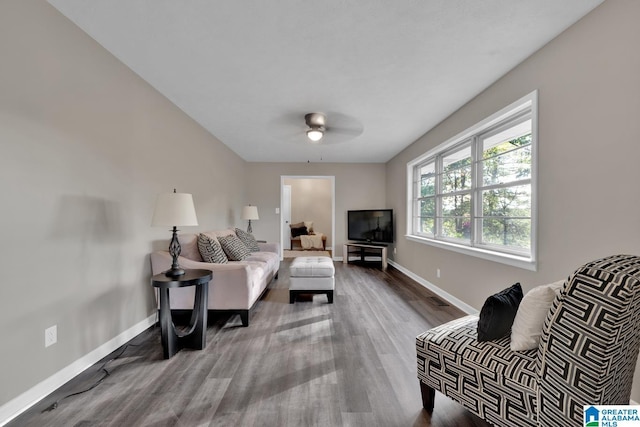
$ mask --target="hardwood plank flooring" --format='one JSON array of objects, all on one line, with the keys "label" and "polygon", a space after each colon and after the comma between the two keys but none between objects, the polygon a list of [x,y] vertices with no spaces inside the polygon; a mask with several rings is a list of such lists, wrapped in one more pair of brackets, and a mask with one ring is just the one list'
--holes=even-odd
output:
[{"label": "hardwood plank flooring", "polygon": [[[486,423],[442,395],[437,394],[433,416],[423,411],[416,371],[415,336],[428,329],[464,314],[454,307],[441,305],[431,292],[391,267],[385,272],[375,268],[336,263],[336,287],[333,304],[327,304],[326,295],[301,296],[295,304],[288,304],[289,259],[281,264],[280,276],[256,306],[247,328],[242,327],[238,316],[211,316],[207,334],[207,347],[200,351],[184,349],[168,360],[163,360],[159,328],[151,328],[63,386],[11,422],[7,426],[317,426],[379,426],[486,427]],[[103,376],[102,364],[110,374],[98,386],[87,392],[61,400],[56,410],[44,411],[51,404],[69,394],[88,388]]]}]

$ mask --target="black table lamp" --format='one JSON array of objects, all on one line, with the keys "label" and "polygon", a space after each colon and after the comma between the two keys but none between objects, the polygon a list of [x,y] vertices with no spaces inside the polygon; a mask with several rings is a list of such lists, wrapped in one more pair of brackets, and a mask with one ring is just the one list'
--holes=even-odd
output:
[{"label": "black table lamp", "polygon": [[152,226],[168,226],[173,227],[172,232],[172,238],[169,247],[169,252],[172,257],[172,267],[164,273],[168,277],[179,277],[185,273],[178,263],[178,257],[181,251],[181,247],[177,237],[178,226],[198,226],[192,195],[187,193],[176,193],[175,188],[173,193],[165,193],[158,195],[152,221]]}]

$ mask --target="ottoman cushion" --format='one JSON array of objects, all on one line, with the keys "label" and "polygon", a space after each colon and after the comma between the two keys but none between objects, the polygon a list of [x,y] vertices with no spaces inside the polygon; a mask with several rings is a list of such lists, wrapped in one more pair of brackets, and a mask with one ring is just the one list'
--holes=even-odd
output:
[{"label": "ottoman cushion", "polygon": [[290,277],[333,277],[335,273],[335,268],[332,259],[328,257],[297,257],[292,262],[290,269]]}]

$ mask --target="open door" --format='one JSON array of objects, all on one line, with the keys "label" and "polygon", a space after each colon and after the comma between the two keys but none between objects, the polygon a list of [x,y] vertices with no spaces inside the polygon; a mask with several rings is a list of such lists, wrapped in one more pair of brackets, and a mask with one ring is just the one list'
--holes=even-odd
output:
[{"label": "open door", "polygon": [[290,250],[290,226],[291,222],[314,221],[314,231],[324,234],[327,238],[326,249],[333,252],[335,244],[335,176],[281,176],[281,235],[283,255],[285,250]]},{"label": "open door", "polygon": [[291,185],[282,185],[281,212],[281,258],[283,258],[285,248],[289,248],[290,242],[290,229],[289,225],[291,220]]}]

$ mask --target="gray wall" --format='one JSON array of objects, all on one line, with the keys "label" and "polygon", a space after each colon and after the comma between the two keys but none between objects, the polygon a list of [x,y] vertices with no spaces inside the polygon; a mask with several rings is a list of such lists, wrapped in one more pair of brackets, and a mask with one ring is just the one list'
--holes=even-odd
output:
[{"label": "gray wall", "polygon": [[253,231],[257,238],[272,241],[280,241],[280,215],[275,214],[275,208],[280,206],[280,190],[281,176],[335,176],[335,231],[334,256],[342,257],[342,246],[346,240],[346,211],[352,209],[378,208],[385,205],[385,165],[357,163],[353,164],[333,163],[265,163],[253,162],[248,164],[247,173],[247,195],[252,204],[259,206],[260,220],[252,224]]},{"label": "gray wall", "polygon": [[[396,262],[479,310],[488,295],[520,280],[525,289],[564,278],[580,265],[596,258],[617,253],[640,254],[640,198],[639,194],[640,172],[640,54],[640,27],[637,22],[640,12],[640,2],[632,0],[609,0],[529,58],[397,156],[387,164],[387,203],[397,214],[396,230],[399,235],[406,230],[406,163],[535,89],[539,89],[538,272],[532,272],[412,242],[402,238],[398,239]],[[640,401],[640,394],[636,387],[633,400]],[[436,268],[441,268],[441,278],[436,277]]]},{"label": "gray wall", "polygon": [[[223,228],[238,222],[244,197],[246,163],[174,106],[43,0],[7,0],[0,3],[0,182],[2,241],[0,252],[0,322],[4,333],[0,346],[0,405],[6,403],[154,313],[154,297],[149,284],[150,273],[149,254],[153,247],[168,247],[169,230],[150,226],[156,195],[174,188],[193,194],[200,227],[185,227],[185,231]],[[44,348],[44,329],[53,325],[58,326],[58,344]]]}]

